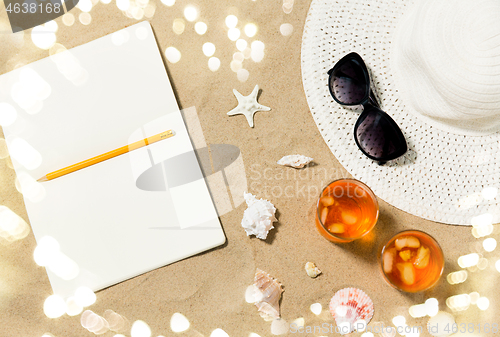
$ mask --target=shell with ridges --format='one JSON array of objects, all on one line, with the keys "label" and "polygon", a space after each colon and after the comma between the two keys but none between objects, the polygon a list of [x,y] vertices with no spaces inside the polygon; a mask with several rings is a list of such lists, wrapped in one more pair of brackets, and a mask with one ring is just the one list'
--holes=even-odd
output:
[{"label": "shell with ridges", "polygon": [[289,166],[295,168],[302,168],[314,160],[312,158],[301,155],[289,155],[281,158],[277,163],[277,164],[285,166]]},{"label": "shell with ridges", "polygon": [[280,317],[279,307],[279,303],[283,290],[281,284],[264,271],[257,269],[255,274],[254,281],[254,285],[259,291],[261,296],[258,296],[262,299],[255,303],[261,316],[267,321],[270,321]]},{"label": "shell with ridges", "polygon": [[257,199],[252,193],[244,193],[244,198],[248,207],[244,212],[243,218],[241,223],[248,236],[253,235],[260,239],[265,240],[269,231],[273,228],[272,223],[277,221],[275,215],[276,209],[272,203],[267,200],[261,199]]},{"label": "shell with ridges", "polygon": [[356,288],[346,288],[337,291],[330,301],[329,308],[331,313],[335,319],[337,325],[343,329],[339,332],[342,334],[346,334],[351,332],[356,328],[354,324],[358,321],[364,321],[365,326],[369,323],[373,315],[374,310],[373,303],[369,296],[361,290]]}]

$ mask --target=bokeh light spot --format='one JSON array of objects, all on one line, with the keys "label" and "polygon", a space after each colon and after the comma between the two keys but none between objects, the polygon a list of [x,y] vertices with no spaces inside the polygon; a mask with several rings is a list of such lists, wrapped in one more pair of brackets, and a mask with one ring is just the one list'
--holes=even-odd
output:
[{"label": "bokeh light spot", "polygon": [[132,325],[131,332],[130,330],[131,337],[151,337],[151,330],[148,324],[141,320],[136,320]]},{"label": "bokeh light spot", "polygon": [[67,13],[62,16],[62,18],[63,24],[67,26],[72,26],[74,24],[75,20],[75,18],[73,14],[71,13]]},{"label": "bokeh light spot", "polygon": [[220,67],[220,60],[216,57],[211,57],[208,61],[208,66],[210,70],[214,72],[218,70]]},{"label": "bokeh light spot", "polygon": [[264,52],[265,46],[263,42],[256,40],[258,41],[253,41],[251,45],[251,57],[254,62],[261,62],[264,57]]},{"label": "bokeh light spot", "polygon": [[225,23],[228,28],[235,28],[238,22],[238,18],[234,15],[228,15],[225,20]]},{"label": "bokeh light spot", "polygon": [[26,222],[9,208],[2,205],[0,208],[0,238],[4,239],[9,242],[16,241],[26,237],[29,233],[29,227]]},{"label": "bokeh light spot", "polygon": [[87,307],[95,303],[96,299],[96,295],[95,294],[90,288],[86,287],[79,287],[75,292],[75,302],[81,306],[83,307]]},{"label": "bokeh light spot", "polygon": [[89,310],[86,310],[81,316],[81,325],[89,331],[97,335],[99,335],[108,332],[109,328],[107,323],[104,318],[100,316]]},{"label": "bokeh light spot", "polygon": [[116,0],[116,2],[117,8],[123,11],[125,11],[129,9],[130,5],[130,0]]},{"label": "bokeh light spot", "polygon": [[242,63],[238,61],[234,60],[232,60],[230,64],[230,67],[233,72],[238,72],[238,70],[242,69]]},{"label": "bokeh light spot", "polygon": [[198,11],[196,7],[189,5],[190,6],[186,6],[184,10],[184,15],[187,21],[191,22],[195,21],[198,17]]},{"label": "bokeh light spot", "polygon": [[108,309],[104,312],[103,317],[108,323],[109,327],[109,329],[116,332],[121,331],[124,329],[127,323],[126,319],[122,316],[113,311]]},{"label": "bokeh light spot", "polygon": [[172,47],[168,47],[165,52],[165,55],[167,59],[170,63],[174,64],[180,61],[181,57],[181,55],[180,51],[176,48],[171,46]]},{"label": "bokeh light spot", "polygon": [[152,18],[154,15],[156,11],[156,7],[155,3],[149,3],[144,9],[144,16],[148,18]]},{"label": "bokeh light spot", "polygon": [[426,300],[425,303],[426,314],[431,317],[435,316],[439,311],[439,303],[437,299],[435,298],[430,298]]},{"label": "bokeh light spot", "polygon": [[185,23],[183,19],[179,18],[178,18],[173,21],[173,23],[172,28],[174,32],[175,33],[179,35],[183,33],[185,29]]},{"label": "bokeh light spot", "polygon": [[84,25],[89,25],[91,22],[92,18],[90,14],[91,13],[82,12],[79,16],[79,21]]},{"label": "bokeh light spot", "polygon": [[424,304],[416,304],[418,305],[414,305],[409,308],[409,313],[413,318],[417,318],[424,317],[427,315],[426,305]]},{"label": "bokeh light spot", "polygon": [[228,37],[231,41],[235,41],[240,37],[241,33],[239,29],[237,28],[230,28],[228,32]]},{"label": "bokeh light spot", "polygon": [[470,254],[464,255],[459,257],[458,259],[458,263],[461,268],[466,268],[474,266],[479,262],[479,255],[476,253],[472,253]]},{"label": "bokeh light spot", "polygon": [[210,42],[207,42],[203,44],[202,49],[205,56],[209,57],[213,56],[216,50],[216,48],[214,44]]},{"label": "bokeh light spot", "polygon": [[246,40],[242,39],[238,39],[236,42],[236,48],[241,52],[247,48],[248,44]]},{"label": "bokeh light spot", "polygon": [[280,33],[284,36],[288,36],[292,34],[293,30],[293,25],[292,25],[288,23],[285,23],[280,26]]},{"label": "bokeh light spot", "polygon": [[480,310],[487,310],[490,304],[489,299],[485,297],[480,297],[477,301],[476,305],[477,305]]},{"label": "bokeh light spot", "polygon": [[470,303],[475,305],[480,297],[480,294],[477,292],[473,292],[469,294],[470,302]]},{"label": "bokeh light spot", "polygon": [[66,304],[63,298],[57,295],[51,295],[45,300],[43,308],[45,315],[50,318],[56,318],[60,317],[64,314],[66,313]]},{"label": "bokeh light spot", "polygon": [[33,28],[31,33],[31,37],[33,42],[38,48],[46,50],[50,49],[56,42],[56,36],[54,32],[49,30],[45,27],[40,25]]},{"label": "bokeh light spot", "polygon": [[47,31],[55,33],[58,31],[58,25],[56,21],[52,20],[49,21],[44,24],[46,25],[44,25]]},{"label": "bokeh light spot", "polygon": [[244,59],[250,59],[251,57],[251,48],[247,47],[248,48],[244,48],[246,49],[242,51],[242,53],[244,57]]},{"label": "bokeh light spot", "polygon": [[144,9],[139,7],[134,7],[134,9],[132,11],[132,17],[137,20],[142,20],[144,16]]},{"label": "bokeh light spot", "polygon": [[161,0],[161,2],[165,5],[170,7],[174,5],[175,4],[175,0]]},{"label": "bokeh light spot", "polygon": [[467,271],[463,270],[462,271],[454,272],[451,273],[447,275],[447,279],[448,283],[452,284],[457,284],[465,282],[467,279],[468,275]]},{"label": "bokeh light spot", "polygon": [[295,324],[295,326],[299,328],[300,327],[304,327],[305,323],[305,322],[304,318],[300,317],[301,318],[298,318],[294,320],[293,320],[291,324]]},{"label": "bokeh light spot", "polygon": [[465,310],[470,306],[471,300],[469,295],[467,294],[461,294],[459,295],[452,296],[448,298],[447,297],[446,304],[452,311],[461,311]]},{"label": "bokeh light spot", "polygon": [[488,260],[486,258],[482,258],[478,260],[477,267],[479,270],[483,270],[487,268],[489,264]]},{"label": "bokeh light spot", "polygon": [[199,21],[201,22],[197,22],[194,27],[196,33],[200,35],[202,35],[206,33],[208,28],[206,23]]},{"label": "bokeh light spot", "polygon": [[244,58],[244,57],[243,53],[239,52],[237,52],[233,54],[233,60],[241,62],[243,62]]},{"label": "bokeh light spot", "polygon": [[170,323],[170,327],[173,332],[182,332],[188,330],[190,326],[190,324],[188,320],[185,316],[180,313],[174,313],[171,318]]},{"label": "bokeh light spot", "polygon": [[497,241],[493,238],[488,238],[483,241],[483,247],[487,252],[491,252],[495,249],[497,245]]},{"label": "bokeh light spot", "polygon": [[229,337],[229,335],[223,330],[219,328],[216,329],[211,332],[210,337]]},{"label": "bokeh light spot", "polygon": [[244,31],[247,37],[253,37],[256,35],[257,31],[258,30],[256,25],[252,23],[245,24]]},{"label": "bokeh light spot", "polygon": [[245,69],[239,69],[237,72],[237,77],[240,82],[244,82],[248,80],[249,76],[249,71]]},{"label": "bokeh light spot", "polygon": [[404,326],[406,324],[406,320],[404,316],[397,316],[392,319],[392,322],[396,327],[400,326]]},{"label": "bokeh light spot", "polygon": [[66,313],[70,316],[74,316],[78,315],[83,311],[83,307],[77,303],[75,297],[69,297],[66,301]]},{"label": "bokeh light spot", "polygon": [[83,12],[90,12],[92,8],[92,1],[90,0],[79,0],[77,7]]},{"label": "bokeh light spot", "polygon": [[316,315],[320,315],[322,311],[322,307],[321,303],[313,303],[310,307],[311,312],[315,314]]},{"label": "bokeh light spot", "polygon": [[60,246],[57,240],[50,236],[46,236],[39,240],[38,244],[34,251],[34,258],[36,263],[40,266],[47,266],[52,258],[57,255],[60,251]]}]

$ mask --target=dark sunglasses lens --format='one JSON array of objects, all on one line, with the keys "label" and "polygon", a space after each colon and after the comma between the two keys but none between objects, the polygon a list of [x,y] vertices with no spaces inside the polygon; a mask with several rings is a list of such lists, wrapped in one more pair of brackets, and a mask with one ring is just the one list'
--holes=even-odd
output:
[{"label": "dark sunglasses lens", "polygon": [[333,72],[330,77],[329,85],[332,93],[338,101],[344,104],[353,105],[360,104],[368,96],[369,90],[369,80],[368,75],[365,71],[363,66],[356,59],[348,59],[343,62],[333,69]]},{"label": "dark sunglasses lens", "polygon": [[407,150],[407,146],[405,138],[397,124],[391,117],[381,110],[372,106],[365,106],[365,110],[358,120],[356,126],[355,134],[357,143],[360,148],[373,159],[382,161],[386,161],[394,159],[404,154]]}]

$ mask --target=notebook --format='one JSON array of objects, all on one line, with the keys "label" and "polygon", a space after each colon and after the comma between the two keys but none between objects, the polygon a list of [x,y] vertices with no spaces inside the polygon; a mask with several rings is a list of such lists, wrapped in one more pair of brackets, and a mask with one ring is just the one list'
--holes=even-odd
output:
[{"label": "notebook", "polygon": [[[22,188],[29,220],[37,242],[48,237],[58,243],[63,257],[62,266],[50,265],[47,271],[54,293],[66,297],[72,296],[78,287],[85,286],[95,291],[223,244],[225,237],[180,112],[150,25],[142,22],[73,49],[61,52],[0,76],[0,102],[10,111],[13,123],[3,128],[13,163]],[[33,182],[48,173],[170,129],[175,130],[175,136],[47,182],[39,183]],[[73,265],[78,268],[69,274],[56,270]]]}]

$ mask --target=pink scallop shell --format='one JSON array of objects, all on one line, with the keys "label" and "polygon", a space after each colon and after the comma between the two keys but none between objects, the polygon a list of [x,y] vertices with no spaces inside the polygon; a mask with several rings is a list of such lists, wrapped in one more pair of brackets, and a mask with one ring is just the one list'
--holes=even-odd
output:
[{"label": "pink scallop shell", "polygon": [[[351,333],[354,329],[354,323],[359,320],[363,320],[367,325],[373,316],[374,310],[373,302],[367,294],[361,290],[356,288],[346,288],[337,291],[330,301],[329,308],[332,315],[335,319],[337,326],[339,326],[343,323],[348,322],[350,323],[350,331],[344,333]],[[339,311],[341,311],[343,315],[338,315]]]}]

